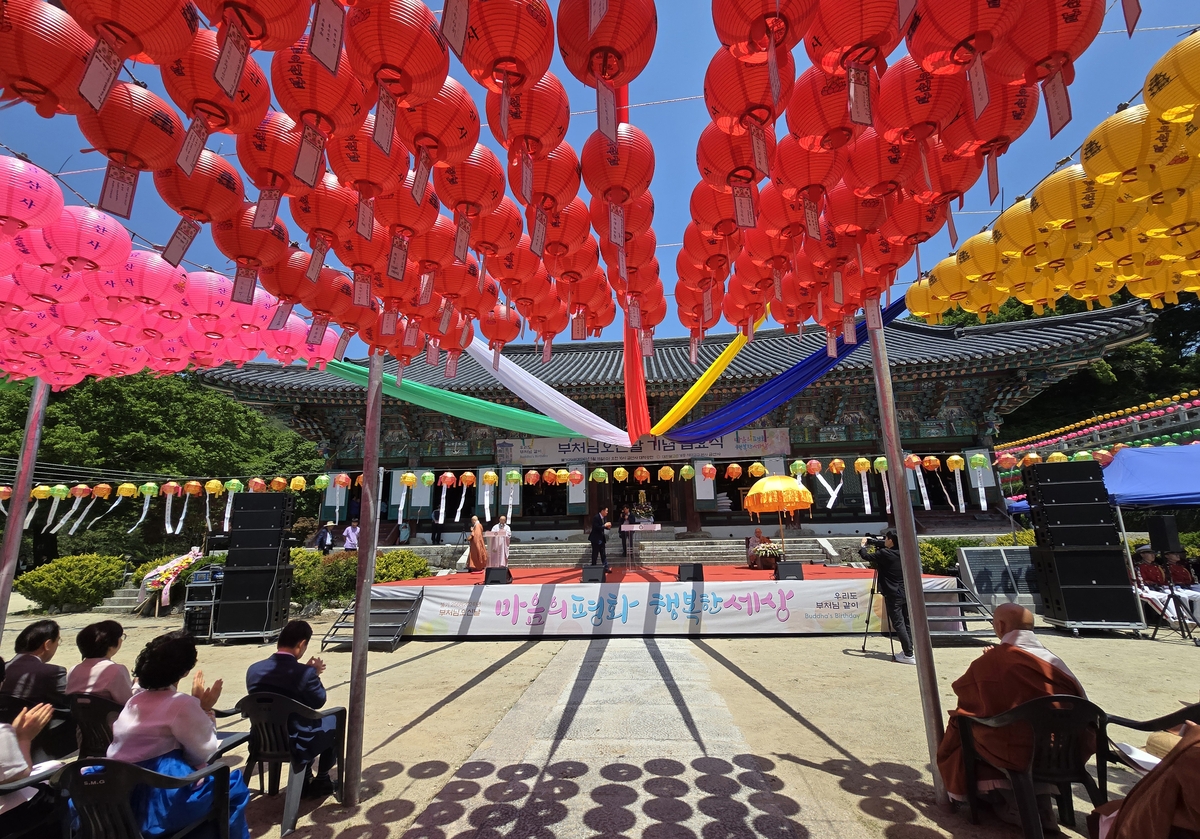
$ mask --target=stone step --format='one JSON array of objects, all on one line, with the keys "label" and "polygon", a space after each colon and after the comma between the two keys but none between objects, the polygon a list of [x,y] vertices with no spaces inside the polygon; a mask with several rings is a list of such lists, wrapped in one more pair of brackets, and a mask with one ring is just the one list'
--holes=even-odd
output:
[{"label": "stone step", "polygon": [[135,594],[132,596],[115,596],[102,599],[102,605],[116,607],[127,607],[131,608],[137,605],[139,599]]}]

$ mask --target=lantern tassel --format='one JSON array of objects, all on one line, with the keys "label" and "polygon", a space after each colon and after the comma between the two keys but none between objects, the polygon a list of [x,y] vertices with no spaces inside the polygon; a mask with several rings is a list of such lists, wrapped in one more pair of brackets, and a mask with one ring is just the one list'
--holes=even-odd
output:
[{"label": "lantern tassel", "polygon": [[954,473],[956,485],[957,498],[958,506],[960,514],[965,514],[966,510],[966,505],[964,499],[962,481],[961,470],[955,470]]},{"label": "lantern tassel", "polygon": [[983,472],[981,467],[975,467],[974,471],[976,479],[975,483],[977,488],[980,508],[981,511],[986,512],[987,508],[985,493],[985,488],[983,485]]},{"label": "lantern tassel", "polygon": [[36,499],[30,507],[23,524],[23,529],[27,530],[30,526],[39,506],[39,501]]},{"label": "lantern tassel", "polygon": [[447,487],[442,486],[441,490],[438,517],[438,525],[444,525],[447,493]]},{"label": "lantern tassel", "polygon": [[166,502],[164,516],[164,524],[166,535],[173,535],[172,515],[174,494],[168,494],[166,497]]},{"label": "lantern tassel", "polygon": [[865,514],[869,516],[873,514],[868,481],[866,472],[859,472],[861,480]]},{"label": "lantern tassel", "polygon": [[236,493],[231,490],[228,494],[226,506],[223,521],[223,532],[230,532],[230,526],[233,498]]},{"label": "lantern tassel", "polygon": [[119,506],[125,496],[118,495],[117,499],[110,505],[110,507],[90,522],[86,529],[89,530],[101,519],[105,517]]},{"label": "lantern tassel", "polygon": [[483,500],[485,516],[484,521],[490,521],[491,517],[490,509],[492,497],[492,485],[488,484],[484,484],[484,502]]},{"label": "lantern tassel", "polygon": [[211,523],[211,507],[210,503],[211,495],[207,493],[205,495],[205,502],[206,508],[205,512],[206,526],[207,531],[211,532],[212,528]]},{"label": "lantern tassel", "polygon": [[7,509],[4,505],[3,500],[0,500],[0,513],[3,513],[6,517],[9,515]]},{"label": "lantern tassel", "polygon": [[920,470],[916,470],[916,480],[920,493],[923,505],[925,511],[931,511],[931,504],[926,483],[923,475]]},{"label": "lantern tassel", "polygon": [[404,510],[407,498],[408,488],[406,484],[401,483],[400,493],[398,501],[398,505],[399,509],[398,514],[398,525],[403,524]]},{"label": "lantern tassel", "polygon": [[512,509],[514,501],[515,491],[515,485],[509,483],[508,487],[507,506],[507,517],[508,521],[512,521]]},{"label": "lantern tassel", "polygon": [[943,494],[945,499],[950,503],[950,495],[942,477],[940,471],[934,473],[937,477],[940,484],[943,490]]},{"label": "lantern tassel", "polygon": [[173,534],[177,535],[181,533],[182,527],[186,516],[190,495],[184,495],[184,504],[174,529]]},{"label": "lantern tassel", "polygon": [[464,507],[467,490],[467,486],[463,485],[462,491],[459,504],[456,512],[454,522],[460,522],[462,512]]},{"label": "lantern tassel", "polygon": [[815,476],[818,481],[831,497],[832,498],[836,492],[833,488],[826,480],[823,474],[816,472]]},{"label": "lantern tassel", "polygon": [[892,513],[892,509],[889,484],[886,473],[883,476],[883,485],[885,501],[885,513],[889,515]]},{"label": "lantern tassel", "polygon": [[835,504],[844,484],[844,476],[835,489],[831,493],[830,498],[826,505],[827,509],[832,509]]},{"label": "lantern tassel", "polygon": [[83,496],[76,497],[72,506],[67,512],[59,521],[50,532],[54,535],[65,526],[82,504]]},{"label": "lantern tassel", "polygon": [[41,532],[46,533],[51,526],[56,515],[59,504],[61,499],[55,497],[52,501],[46,522]]},{"label": "lantern tassel", "polygon": [[86,508],[82,511],[72,527],[68,532],[68,535],[74,535],[79,526],[88,515],[89,514],[97,499],[93,496]]},{"label": "lantern tassel", "polygon": [[135,525],[128,530],[126,534],[130,534],[135,530],[144,522],[148,514],[152,497],[149,495],[145,495],[141,515]]}]

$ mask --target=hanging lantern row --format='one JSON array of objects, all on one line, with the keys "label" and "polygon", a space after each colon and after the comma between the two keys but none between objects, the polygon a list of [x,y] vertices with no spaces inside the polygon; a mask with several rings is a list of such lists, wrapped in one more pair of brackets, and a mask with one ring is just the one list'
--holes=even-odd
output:
[{"label": "hanging lantern row", "polygon": [[1200,51],[1200,33],[1194,33],[1175,46],[1150,70],[1145,83],[1146,104],[1123,105],[1089,134],[1081,148],[1080,163],[1055,171],[1000,214],[993,227],[965,240],[956,253],[936,264],[926,278],[910,287],[906,297],[910,311],[934,324],[953,307],[974,313],[984,321],[1011,297],[1041,313],[1067,294],[1088,307],[1111,305],[1111,296],[1123,288],[1157,308],[1177,302],[1178,293],[1200,291],[1200,137],[1192,118],[1197,95],[1186,91],[1200,89],[1200,72],[1193,57]]}]

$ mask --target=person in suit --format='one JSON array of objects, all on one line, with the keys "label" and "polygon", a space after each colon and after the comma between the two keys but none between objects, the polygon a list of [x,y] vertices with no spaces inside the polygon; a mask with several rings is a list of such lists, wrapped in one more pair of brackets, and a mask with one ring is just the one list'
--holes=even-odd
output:
[{"label": "person in suit", "polygon": [[317,532],[314,545],[316,549],[320,550],[323,555],[328,555],[331,551],[333,546],[334,540],[332,529],[335,524],[331,521],[327,521]]},{"label": "person in suit", "polygon": [[[633,544],[633,531],[626,531],[622,529],[620,532],[620,536],[622,544],[622,556],[627,557],[630,546]],[[622,510],[619,521],[620,525],[633,524],[637,524],[637,518],[635,514],[631,512],[630,508],[626,505]]]},{"label": "person in suit", "polygon": [[[267,692],[282,695],[314,709],[320,709],[326,702],[326,691],[320,678],[327,666],[319,657],[311,657],[306,664],[301,662],[313,634],[311,626],[304,620],[295,620],[288,623],[280,633],[276,653],[266,660],[252,664],[246,674],[247,693]],[[298,760],[316,761],[316,772],[305,780],[303,795],[309,799],[331,795],[335,788],[329,774],[335,761],[336,721],[332,715],[318,721],[294,719],[289,722],[289,731],[295,756]]]},{"label": "person in suit", "polygon": [[611,528],[611,523],[606,521],[609,507],[603,507],[593,519],[589,540],[592,545],[591,565],[595,565],[598,559],[602,560],[605,573],[610,570],[606,555],[606,548],[607,530]]},{"label": "person in suit", "polygon": [[[49,663],[56,653],[60,644],[60,628],[54,620],[38,620],[26,626],[17,637],[15,644],[16,655],[7,664],[4,679],[0,686],[0,694],[10,697],[27,707],[46,702],[58,709],[67,709],[69,705],[66,697],[67,673],[66,668]],[[74,724],[67,718],[54,719],[37,737],[33,747],[39,759],[63,757],[77,748]],[[12,719],[3,720],[12,723]]]}]

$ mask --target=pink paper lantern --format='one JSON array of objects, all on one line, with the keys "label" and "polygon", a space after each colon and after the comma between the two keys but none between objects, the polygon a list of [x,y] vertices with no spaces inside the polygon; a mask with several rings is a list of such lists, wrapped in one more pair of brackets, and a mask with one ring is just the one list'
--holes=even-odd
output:
[{"label": "pink paper lantern", "polygon": [[86,369],[90,369],[93,362],[101,356],[108,345],[104,338],[96,331],[85,330],[69,331],[61,329],[50,337],[55,349],[61,356]]},{"label": "pink paper lantern", "polygon": [[61,189],[50,174],[36,166],[17,157],[0,157],[0,235],[11,237],[26,228],[40,228],[57,220],[65,207]]},{"label": "pink paper lantern", "polygon": [[117,220],[103,212],[86,207],[66,206],[57,220],[43,227],[42,231],[46,244],[56,256],[58,262],[75,270],[82,270],[102,268],[115,269],[127,260],[131,253],[132,243],[129,234]]},{"label": "pink paper lantern", "polygon": [[335,352],[341,336],[332,328],[328,328],[320,345],[306,343],[301,354],[307,361],[307,366],[309,370],[316,366],[319,370],[324,370],[328,362],[334,358]]},{"label": "pink paper lantern", "polygon": [[57,333],[52,333],[42,336],[18,337],[14,338],[20,357],[39,360],[55,353],[54,346],[54,338]]},{"label": "pink paper lantern", "polygon": [[186,271],[173,267],[155,252],[139,250],[130,253],[123,264],[113,269],[113,274],[123,296],[149,306],[173,307],[181,301],[186,290]]},{"label": "pink paper lantern", "polygon": [[59,303],[76,303],[88,295],[88,288],[83,279],[81,272],[65,273],[60,270],[48,270],[32,265],[23,265],[13,270],[13,279],[32,297],[48,306]]},{"label": "pink paper lantern", "polygon": [[210,337],[220,338],[233,333],[237,326],[224,319],[232,306],[241,304],[233,304],[230,299],[234,284],[225,276],[207,271],[199,271],[186,274],[187,288],[185,299],[189,309],[189,316],[199,322]]},{"label": "pink paper lantern", "polygon": [[99,325],[96,331],[107,341],[119,348],[125,349],[140,346],[147,340],[140,323],[140,318],[130,323],[113,326],[107,325]]},{"label": "pink paper lantern", "polygon": [[0,326],[8,333],[16,337],[45,336],[59,329],[59,324],[44,311],[24,311],[17,313],[11,312],[0,314]]},{"label": "pink paper lantern", "polygon": [[188,327],[189,319],[181,316],[177,310],[156,307],[145,310],[140,318],[134,322],[142,328],[147,340],[154,340],[176,338],[182,336]]},{"label": "pink paper lantern", "polygon": [[291,363],[305,348],[305,341],[308,331],[308,326],[298,315],[289,315],[287,322],[283,328],[278,330],[263,330],[261,335],[265,350],[270,358],[274,359],[285,365]]},{"label": "pink paper lantern", "polygon": [[45,303],[32,298],[22,286],[15,282],[14,277],[7,275],[0,275],[0,312],[7,312],[18,313],[28,310],[43,310],[49,308]]},{"label": "pink paper lantern", "polygon": [[19,265],[24,261],[14,249],[11,241],[4,240],[0,240],[0,275],[8,275]]},{"label": "pink paper lantern", "polygon": [[147,346],[151,353],[151,360],[148,365],[154,370],[161,373],[170,373],[181,372],[186,369],[191,362],[191,351],[182,337],[149,342]]},{"label": "pink paper lantern", "polygon": [[260,288],[255,295],[254,302],[250,304],[232,303],[227,317],[244,331],[253,331],[266,330],[273,318],[278,304],[277,298]]},{"label": "pink paper lantern", "polygon": [[58,258],[47,242],[43,230],[31,228],[23,231],[13,237],[9,245],[21,263],[47,267],[52,267],[58,262]]}]

